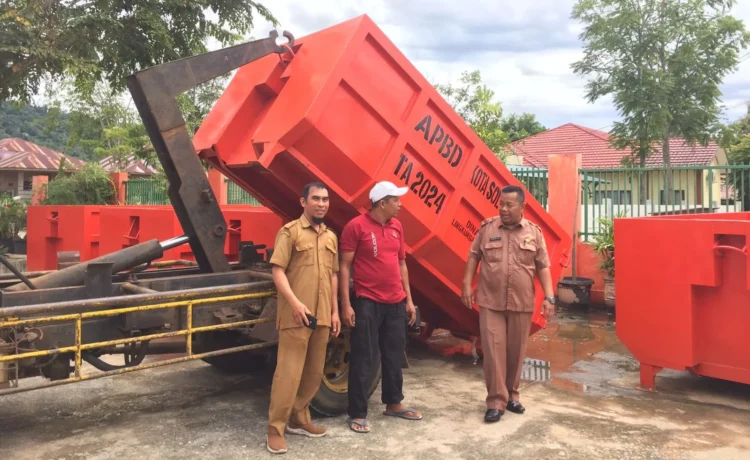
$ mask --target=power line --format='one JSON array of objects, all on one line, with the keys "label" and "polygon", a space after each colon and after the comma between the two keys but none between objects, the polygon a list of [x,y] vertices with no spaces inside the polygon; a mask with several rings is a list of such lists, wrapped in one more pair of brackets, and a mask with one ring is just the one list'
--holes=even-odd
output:
[{"label": "power line", "polygon": [[745,101],[738,103],[732,106],[727,107],[724,109],[728,110],[739,107],[744,105],[748,105],[748,101]]}]

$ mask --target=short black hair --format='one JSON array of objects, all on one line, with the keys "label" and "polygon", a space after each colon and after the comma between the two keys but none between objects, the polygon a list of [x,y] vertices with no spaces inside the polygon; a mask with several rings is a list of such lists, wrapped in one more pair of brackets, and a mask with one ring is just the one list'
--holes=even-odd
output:
[{"label": "short black hair", "polygon": [[501,193],[517,193],[518,199],[520,204],[523,204],[525,201],[525,193],[523,189],[521,187],[513,185],[509,185],[502,188]]},{"label": "short black hair", "polygon": [[382,201],[386,201],[393,197],[390,196],[386,196],[376,201],[371,201],[371,209],[375,209],[379,204]]},{"label": "short black hair", "polygon": [[371,202],[371,209],[375,209],[379,204],[381,201],[385,201],[387,202],[397,197],[390,195],[389,195],[387,196],[386,196],[377,201]]},{"label": "short black hair", "polygon": [[317,188],[321,189],[328,190],[327,186],[321,182],[316,181],[314,182],[308,183],[303,189],[302,194],[302,198],[306,199],[309,197],[310,191],[313,188]]}]

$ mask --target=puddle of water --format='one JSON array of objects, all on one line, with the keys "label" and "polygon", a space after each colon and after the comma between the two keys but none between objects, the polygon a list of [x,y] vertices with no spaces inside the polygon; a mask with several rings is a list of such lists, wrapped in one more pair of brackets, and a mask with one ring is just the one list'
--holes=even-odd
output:
[{"label": "puddle of water", "polygon": [[584,392],[590,390],[587,384],[572,378],[576,371],[572,369],[576,363],[592,360],[594,355],[606,350],[618,350],[623,348],[616,336],[613,315],[605,311],[582,309],[568,309],[560,312],[552,323],[529,338],[522,377],[528,381],[548,381],[551,385],[563,389]]},{"label": "puddle of water", "polygon": [[[527,351],[522,370],[522,380],[526,381],[545,382],[562,389],[584,392],[590,390],[588,385],[571,377],[577,372],[573,367],[576,363],[593,360],[594,355],[606,350],[615,353],[626,353],[616,336],[613,315],[605,311],[582,309],[568,309],[560,312],[551,324],[531,336],[527,345]],[[447,331],[437,330],[426,343],[431,350],[445,356],[453,356],[457,355],[472,356],[472,342],[454,337]]]}]

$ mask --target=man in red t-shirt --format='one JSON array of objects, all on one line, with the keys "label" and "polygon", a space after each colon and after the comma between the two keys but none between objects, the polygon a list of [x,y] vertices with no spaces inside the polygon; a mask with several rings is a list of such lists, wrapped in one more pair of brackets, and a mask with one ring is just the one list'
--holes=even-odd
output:
[{"label": "man in red t-shirt", "polygon": [[[406,316],[411,326],[416,321],[416,314],[409,287],[403,231],[402,225],[396,218],[401,206],[399,197],[407,193],[408,187],[398,188],[392,182],[378,182],[370,192],[371,208],[369,212],[355,218],[345,226],[340,239],[340,284],[342,304],[342,322],[352,329],[348,379],[349,415],[348,424],[353,431],[363,433],[370,431],[367,421],[368,385],[377,366],[376,359],[380,350],[382,371],[382,402],[387,405],[384,415],[399,417],[410,420],[421,420],[422,416],[416,411],[401,404],[403,381],[401,369],[403,361],[406,338]],[[355,298],[350,301],[349,284],[352,268]]]}]

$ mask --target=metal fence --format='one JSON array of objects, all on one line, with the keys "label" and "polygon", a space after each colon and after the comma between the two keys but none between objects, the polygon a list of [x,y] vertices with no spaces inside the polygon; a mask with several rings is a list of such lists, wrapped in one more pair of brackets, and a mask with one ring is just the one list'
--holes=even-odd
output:
[{"label": "metal fence", "polygon": [[169,204],[170,202],[167,193],[165,182],[156,181],[151,179],[131,179],[125,182],[126,186],[126,203],[132,205],[156,205]]},{"label": "metal fence", "polygon": [[235,183],[227,179],[225,181],[227,184],[227,204],[247,204],[255,206],[261,206],[257,199],[255,198]]},{"label": "metal fence", "polygon": [[580,234],[586,241],[602,228],[602,219],[607,220],[620,215],[632,217],[702,213],[723,213],[750,210],[750,165],[731,165],[727,166],[700,166],[599,169],[579,169],[582,179],[582,210]]},{"label": "metal fence", "polygon": [[[149,179],[131,179],[126,182],[126,203],[132,205],[155,205],[170,204],[165,183]],[[227,204],[246,204],[256,206],[262,205],[252,196],[233,182],[227,179],[225,181],[227,185]]]},{"label": "metal fence", "polygon": [[548,170],[543,168],[527,167],[513,166],[509,166],[509,169],[512,173],[524,186],[533,197],[546,209],[548,200]]}]

